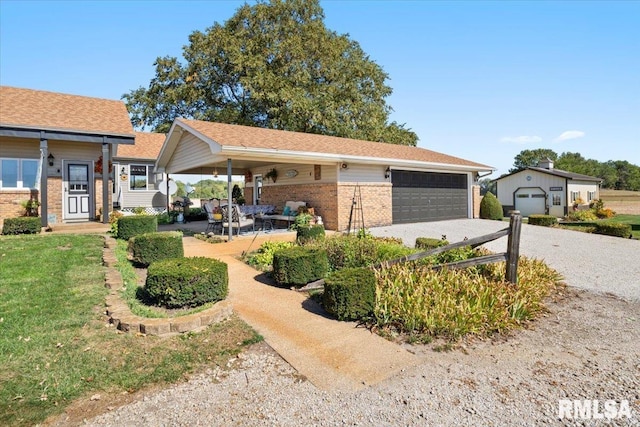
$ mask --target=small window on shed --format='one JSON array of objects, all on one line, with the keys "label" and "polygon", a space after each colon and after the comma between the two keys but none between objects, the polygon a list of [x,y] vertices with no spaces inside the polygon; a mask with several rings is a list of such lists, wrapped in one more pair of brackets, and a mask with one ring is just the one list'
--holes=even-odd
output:
[{"label": "small window on shed", "polygon": [[553,195],[552,198],[552,204],[555,206],[560,206],[561,204],[561,196],[559,195]]},{"label": "small window on shed", "polygon": [[594,191],[588,191],[587,194],[587,201],[590,202],[594,200],[596,196],[596,192]]}]

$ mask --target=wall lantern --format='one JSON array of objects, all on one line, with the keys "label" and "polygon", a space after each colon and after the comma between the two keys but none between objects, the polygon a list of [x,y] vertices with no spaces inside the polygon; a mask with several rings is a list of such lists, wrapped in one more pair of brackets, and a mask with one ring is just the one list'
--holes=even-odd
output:
[{"label": "wall lantern", "polygon": [[385,179],[389,179],[391,175],[391,171],[390,167],[387,167],[385,171]]},{"label": "wall lantern", "polygon": [[54,164],[55,157],[50,153],[49,152],[48,159],[47,157],[49,166],[53,166]]}]

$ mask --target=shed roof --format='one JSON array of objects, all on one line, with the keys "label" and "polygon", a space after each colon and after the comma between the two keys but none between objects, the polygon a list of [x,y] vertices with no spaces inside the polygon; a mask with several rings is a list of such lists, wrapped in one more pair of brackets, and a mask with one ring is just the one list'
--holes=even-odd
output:
[{"label": "shed roof", "polygon": [[519,170],[506,175],[499,177],[493,181],[497,181],[509,177],[513,175],[527,170],[531,170],[551,175],[573,180],[591,181],[598,182],[602,182],[602,179],[600,178],[590,176],[562,170],[553,168],[554,169],[549,169],[537,167],[528,167],[525,169]]},{"label": "shed roof", "polygon": [[124,102],[117,100],[111,100],[6,86],[0,86],[0,126],[10,126],[28,129],[47,130],[60,130],[96,134],[133,136],[133,129]]}]

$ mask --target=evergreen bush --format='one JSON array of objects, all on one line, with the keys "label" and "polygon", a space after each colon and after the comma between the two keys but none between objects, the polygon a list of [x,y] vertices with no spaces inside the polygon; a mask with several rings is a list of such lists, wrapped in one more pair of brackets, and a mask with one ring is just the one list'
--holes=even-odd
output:
[{"label": "evergreen bush", "polygon": [[556,217],[551,215],[533,214],[528,217],[528,224],[549,227],[557,224],[558,222]]},{"label": "evergreen bush", "polygon": [[303,226],[296,228],[296,239],[298,243],[303,244],[313,240],[322,239],[325,237],[325,230],[323,225],[315,225]]},{"label": "evergreen bush", "polygon": [[310,282],[323,278],[327,273],[329,264],[326,251],[322,249],[298,246],[280,250],[274,253],[273,260],[273,275],[278,285],[296,286],[298,287],[303,286]]},{"label": "evergreen bush", "polygon": [[485,219],[502,220],[503,216],[503,209],[501,204],[497,198],[491,192],[487,192],[483,198],[480,204],[480,218]]},{"label": "evergreen bush", "polygon": [[331,273],[325,280],[323,299],[323,304],[326,311],[333,315],[339,320],[359,320],[371,316],[375,307],[376,283],[376,277],[372,270],[361,268],[349,268]]},{"label": "evergreen bush", "polygon": [[41,217],[18,217],[16,218],[5,218],[3,225],[2,234],[7,235],[30,234],[39,234],[41,231]]},{"label": "evergreen bush", "polygon": [[608,235],[618,237],[628,238],[632,236],[632,228],[630,224],[619,223],[613,222],[600,222],[595,224],[595,229],[594,233],[599,234]]},{"label": "evergreen bush", "polygon": [[214,259],[202,257],[189,257],[185,258],[175,258],[162,260],[152,263],[148,268],[145,288],[150,298],[157,304],[169,308],[195,307],[210,302],[215,302],[225,299],[228,293],[228,268],[226,263]]},{"label": "evergreen bush", "polygon": [[132,255],[132,260],[140,265],[147,266],[154,262],[165,259],[172,258],[179,258],[184,256],[184,252],[182,238],[182,233],[177,231],[168,231],[166,232],[158,232],[142,234],[132,237],[129,241],[129,250]]},{"label": "evergreen bush", "polygon": [[156,232],[157,230],[157,217],[149,215],[135,215],[133,216],[124,216],[117,219],[117,238],[127,240],[132,237],[142,234]]},{"label": "evergreen bush", "polygon": [[438,247],[445,246],[450,243],[444,239],[440,239],[425,237],[416,237],[415,248],[418,249],[422,249],[427,250],[434,249]]}]

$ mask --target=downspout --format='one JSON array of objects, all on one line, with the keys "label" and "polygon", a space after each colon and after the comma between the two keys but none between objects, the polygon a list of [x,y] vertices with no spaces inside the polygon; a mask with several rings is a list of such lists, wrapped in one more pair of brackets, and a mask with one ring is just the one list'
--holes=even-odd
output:
[{"label": "downspout", "polygon": [[570,193],[568,187],[568,178],[565,178],[565,199],[564,214],[565,216],[569,214],[569,205],[570,199],[569,201],[570,195]]},{"label": "downspout", "polygon": [[106,136],[103,136],[102,151],[103,162],[102,175],[102,212],[101,219],[103,224],[109,224],[109,214],[110,210],[108,206],[109,206],[109,178],[110,174],[109,167],[111,163],[109,145],[106,141]]},{"label": "downspout", "polygon": [[233,212],[232,197],[232,190],[231,186],[232,184],[232,161],[229,157],[227,160],[227,181],[228,201],[227,210],[228,232],[228,241],[231,241],[233,236],[232,227]]},{"label": "downspout", "polygon": [[45,136],[45,132],[41,130],[40,143],[40,147],[42,162],[41,166],[40,187],[40,203],[41,225],[43,227],[48,227],[48,163],[47,165],[48,157],[48,141]]}]

